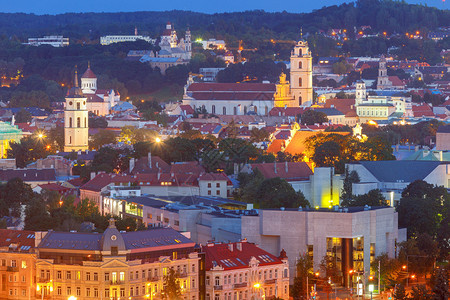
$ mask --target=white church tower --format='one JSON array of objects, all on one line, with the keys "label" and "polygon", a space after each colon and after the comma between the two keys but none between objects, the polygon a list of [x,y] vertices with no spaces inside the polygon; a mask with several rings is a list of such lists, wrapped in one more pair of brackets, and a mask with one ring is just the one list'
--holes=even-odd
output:
[{"label": "white church tower", "polygon": [[83,95],[82,89],[78,85],[78,77],[77,70],[75,70],[74,86],[69,91],[66,100],[64,114],[64,137],[65,141],[64,150],[65,152],[80,151],[84,151],[88,150],[88,111],[86,105],[87,98]]},{"label": "white church tower", "polygon": [[359,79],[356,83],[355,103],[355,106],[357,106],[361,104],[365,101],[367,100],[366,87],[364,81],[360,80]]},{"label": "white church tower", "polygon": [[188,57],[188,59],[191,59],[192,53],[192,48],[191,33],[189,27],[188,27],[185,34],[185,52],[187,53]]},{"label": "white church tower", "polygon": [[312,56],[308,46],[307,42],[301,39],[294,48],[291,53],[290,62],[290,79],[291,93],[298,105],[305,105],[310,106],[313,101],[312,74]]},{"label": "white church tower", "polygon": [[392,83],[390,82],[389,77],[387,73],[387,64],[386,59],[384,55],[382,55],[380,60],[379,63],[379,68],[377,82],[377,89],[383,90],[384,89],[388,89],[392,87]]},{"label": "white church tower", "polygon": [[97,90],[97,78],[96,76],[90,68],[90,62],[88,62],[88,68],[82,76],[81,79],[81,87],[83,94],[94,94]]}]

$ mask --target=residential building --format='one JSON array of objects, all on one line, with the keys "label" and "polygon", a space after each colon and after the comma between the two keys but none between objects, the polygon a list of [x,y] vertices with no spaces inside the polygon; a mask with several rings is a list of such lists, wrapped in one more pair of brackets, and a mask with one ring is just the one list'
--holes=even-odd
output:
[{"label": "residential building", "polygon": [[142,231],[128,232],[119,232],[115,226],[115,222],[112,218],[108,227],[103,234],[93,233],[61,232],[53,232],[43,233],[38,248],[36,267],[36,276],[38,296],[50,296],[56,300],[67,299],[71,296],[81,299],[149,299],[160,299],[163,291],[164,279],[171,267],[178,272],[182,295],[186,299],[194,300],[201,299],[199,292],[202,282],[200,275],[203,271],[200,257],[195,248],[195,243],[183,235],[170,228],[154,228]]},{"label": "residential building", "polygon": [[450,151],[450,125],[446,125],[444,126],[439,126],[436,135],[436,150]]},{"label": "residential building", "polygon": [[69,38],[66,38],[62,36],[45,36],[41,38],[28,38],[28,45],[34,46],[49,45],[55,47],[64,47],[69,45]]},{"label": "residential building", "polygon": [[401,198],[402,191],[411,183],[417,180],[423,180],[431,184],[448,188],[450,187],[450,162],[438,161],[427,161],[396,160],[392,161],[363,161],[347,164],[348,172],[356,171],[360,179],[360,183],[353,183],[353,194],[357,195],[364,194],[374,189],[380,189],[391,206],[395,206]]},{"label": "residential building", "polygon": [[219,72],[225,69],[226,68],[200,68],[199,71],[200,75],[202,75],[202,81],[207,82],[212,82],[216,81],[216,77]]},{"label": "residential building", "polygon": [[0,299],[11,299],[24,300],[35,299],[36,292],[35,277],[36,272],[35,269],[36,264],[35,245],[35,232],[31,231],[3,229],[0,229]]},{"label": "residential building", "polygon": [[199,42],[201,43],[204,50],[226,50],[226,44],[224,40],[209,39],[209,40]]},{"label": "residential building", "polygon": [[205,275],[206,300],[221,299],[270,299],[274,297],[281,299],[289,299],[289,266],[286,254],[283,249],[278,257],[263,250],[253,243],[250,243],[245,240],[241,240],[233,243],[218,243],[210,242],[203,246],[201,251],[205,253],[206,277]]},{"label": "residential building", "polygon": [[135,34],[133,35],[109,35],[100,37],[100,44],[104,46],[109,45],[114,43],[127,42],[135,42],[141,40],[145,41],[154,45],[156,43],[156,39],[153,39],[148,36],[138,35],[137,28],[135,28]]}]

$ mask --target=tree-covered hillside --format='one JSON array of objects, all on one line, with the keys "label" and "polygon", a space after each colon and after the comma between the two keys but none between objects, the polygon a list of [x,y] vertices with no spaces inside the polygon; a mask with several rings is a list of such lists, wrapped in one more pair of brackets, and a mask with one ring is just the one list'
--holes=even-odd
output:
[{"label": "tree-covered hillside", "polygon": [[332,28],[346,28],[351,29],[355,26],[370,25],[374,31],[403,32],[410,30],[419,30],[426,31],[442,26],[450,26],[450,11],[419,5],[408,4],[403,1],[381,0],[358,0],[358,2],[326,7],[309,13],[298,14],[286,12],[270,13],[262,11],[253,11],[213,14],[206,14],[187,11],[107,13],[71,13],[56,15],[41,15],[14,13],[9,14],[5,13],[0,14],[0,34],[8,36],[16,36],[21,39],[31,36],[58,34],[85,41],[94,40],[105,34],[132,34],[136,25],[141,33],[156,36],[162,31],[165,24],[169,20],[175,24],[175,28],[183,31],[189,26],[195,35],[205,37],[218,37],[227,39],[229,42],[238,39],[251,40],[256,37],[261,38],[296,39],[299,35],[300,26],[307,32],[315,32]]}]

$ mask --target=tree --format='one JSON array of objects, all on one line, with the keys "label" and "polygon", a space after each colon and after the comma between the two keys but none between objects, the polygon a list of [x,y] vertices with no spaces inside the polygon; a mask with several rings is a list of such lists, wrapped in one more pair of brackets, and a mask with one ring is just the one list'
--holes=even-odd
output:
[{"label": "tree", "polygon": [[313,162],[315,163],[317,167],[337,167],[337,165],[341,156],[341,150],[339,144],[333,141],[327,141],[317,147],[312,157]]},{"label": "tree", "polygon": [[11,215],[16,217],[20,217],[21,211],[20,204],[26,204],[32,200],[35,196],[35,195],[30,186],[22,181],[20,178],[15,178],[8,181],[5,185],[1,187],[0,192],[0,197],[3,203],[2,211],[2,215]]},{"label": "tree", "polygon": [[345,173],[345,177],[343,182],[343,186],[341,194],[341,205],[344,206],[348,206],[353,197],[352,187],[353,183],[357,183],[361,181],[360,180],[358,173],[354,170],[350,172],[349,173],[348,168],[346,168]]},{"label": "tree", "polygon": [[93,135],[91,145],[89,146],[94,149],[98,149],[102,148],[102,146],[110,144],[114,144],[117,142],[117,138],[115,133],[113,131],[105,129],[100,129],[98,132]]},{"label": "tree", "polygon": [[448,277],[449,279],[448,271],[444,269],[438,269],[435,276],[434,284],[432,290],[434,297],[434,299],[439,300],[445,300],[450,298],[449,282]]},{"label": "tree", "polygon": [[286,180],[285,180],[278,177],[266,179],[262,182],[258,190],[257,194],[257,198],[253,200],[259,202],[261,208],[278,208],[282,207],[289,208],[297,208],[301,206],[305,207],[310,205],[301,192],[296,192],[292,187]]},{"label": "tree", "polygon": [[40,197],[36,197],[27,204],[25,211],[25,225],[24,229],[26,230],[45,231],[51,229],[54,224],[54,220],[50,216],[46,208],[44,201]]},{"label": "tree", "polygon": [[26,110],[22,108],[15,116],[16,122],[19,123],[26,123],[31,122],[32,118],[32,114]]},{"label": "tree", "polygon": [[164,283],[162,291],[162,295],[163,299],[176,300],[182,299],[181,298],[181,289],[179,281],[179,274],[172,268],[168,268],[167,275],[164,276]]},{"label": "tree", "polygon": [[304,299],[308,292],[307,287],[307,277],[311,278],[313,271],[313,262],[311,258],[308,253],[300,254],[300,255],[297,261],[296,270],[296,274],[294,280],[294,290],[292,291],[292,295],[294,299]]},{"label": "tree", "polygon": [[327,123],[328,119],[325,113],[310,109],[306,111],[300,116],[301,122],[301,124],[312,125],[319,123],[317,124]]},{"label": "tree", "polygon": [[426,285],[422,285],[420,284],[412,287],[412,290],[410,299],[415,300],[433,300],[433,296],[427,288]]},{"label": "tree", "polygon": [[421,180],[416,180],[407,186],[403,192],[397,209],[399,216],[399,226],[408,228],[408,237],[414,237],[421,233],[426,233],[433,237],[436,237],[442,221],[443,220],[442,216],[448,216],[450,213],[450,196],[444,187],[438,187]]},{"label": "tree", "polygon": [[325,255],[322,259],[320,263],[320,270],[324,273],[326,278],[327,278],[331,277],[331,281],[334,282],[340,282],[341,280],[339,273],[340,271],[336,263],[336,259],[333,257],[329,255]]},{"label": "tree", "polygon": [[402,284],[398,284],[395,289],[395,291],[393,295],[393,298],[396,300],[406,300],[408,299],[404,286]]},{"label": "tree", "polygon": [[374,189],[376,190],[371,190],[366,194],[365,194],[354,196],[354,194],[351,200],[347,202],[342,204],[342,206],[365,206],[365,205],[377,207],[378,206],[388,206],[388,202],[387,201],[379,189]]}]

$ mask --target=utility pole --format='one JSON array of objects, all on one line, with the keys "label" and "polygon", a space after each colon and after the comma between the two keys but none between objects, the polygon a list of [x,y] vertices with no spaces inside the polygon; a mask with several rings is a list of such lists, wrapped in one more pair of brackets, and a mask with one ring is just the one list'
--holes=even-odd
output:
[{"label": "utility pole", "polygon": [[381,279],[381,262],[379,259],[378,266],[378,293],[381,294],[381,283],[380,285]]}]

